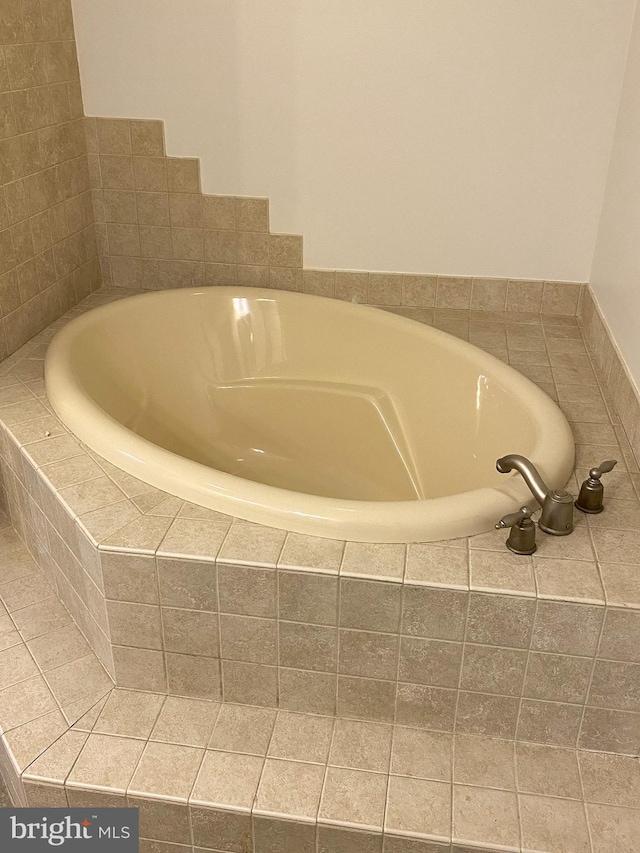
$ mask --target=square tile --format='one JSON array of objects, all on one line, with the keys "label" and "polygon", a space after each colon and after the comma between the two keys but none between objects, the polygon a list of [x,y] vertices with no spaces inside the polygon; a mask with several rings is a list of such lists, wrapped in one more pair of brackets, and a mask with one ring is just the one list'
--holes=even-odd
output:
[{"label": "square tile", "polygon": [[386,773],[389,768],[393,730],[390,725],[377,723],[343,719],[336,719],[328,762],[332,765],[347,768]]},{"label": "square tile", "polygon": [[518,742],[516,748],[518,790],[522,792],[578,799],[582,798],[582,791],[575,750]]},{"label": "square tile", "polygon": [[276,719],[276,710],[247,706],[222,704],[209,744],[209,749],[222,750],[266,756]]},{"label": "square tile", "polygon": [[456,783],[512,790],[516,790],[514,743],[509,741],[491,738],[457,735],[455,739],[453,779]]},{"label": "square tile", "polygon": [[480,843],[484,846],[492,844],[499,845],[504,849],[516,851],[520,849],[520,836],[517,799],[516,793],[491,789],[453,785],[453,843],[473,844]]},{"label": "square tile", "polygon": [[384,814],[387,784],[387,776],[380,774],[332,767],[328,767],[318,818],[320,822],[378,831],[382,829]]},{"label": "square tile", "polygon": [[164,696],[159,694],[145,693],[130,690],[114,689],[111,693],[96,722],[93,730],[97,733],[117,735],[124,737],[148,738],[152,730],[164,701]]},{"label": "square tile", "polygon": [[518,797],[521,821],[523,849],[528,850],[543,850],[552,853],[590,853],[590,845],[584,806],[582,802],[522,794]]},{"label": "square tile", "polygon": [[451,836],[451,785],[447,783],[394,776],[390,776],[385,821],[385,832],[408,833],[438,840],[449,841]]},{"label": "square tile", "polygon": [[145,746],[144,741],[99,734],[90,734],[66,782],[71,787],[88,787],[123,793],[126,791]]},{"label": "square tile", "polygon": [[324,766],[269,758],[266,761],[258,789],[254,809],[254,814],[278,816],[297,820],[314,822],[317,816],[325,771]]},{"label": "square tile", "polygon": [[333,719],[325,717],[279,711],[268,752],[269,757],[297,761],[315,762],[324,764],[327,758],[333,729]]},{"label": "square tile", "polygon": [[133,796],[151,796],[176,801],[187,801],[203,758],[203,750],[185,746],[153,742],[148,742],[130,783],[128,792]]},{"label": "square tile", "polygon": [[207,751],[191,795],[190,802],[196,805],[205,805],[210,807],[229,808],[250,812],[253,804],[264,764],[264,759],[255,755],[239,754],[231,752]]},{"label": "square tile", "polygon": [[396,726],[394,729],[393,746],[391,762],[391,773],[406,776],[443,781],[450,781],[452,776],[453,736],[449,734],[428,731],[421,729]]},{"label": "square tile", "polygon": [[180,744],[197,747],[206,747],[221,706],[219,703],[205,700],[172,696],[167,696],[149,739],[163,742]]}]

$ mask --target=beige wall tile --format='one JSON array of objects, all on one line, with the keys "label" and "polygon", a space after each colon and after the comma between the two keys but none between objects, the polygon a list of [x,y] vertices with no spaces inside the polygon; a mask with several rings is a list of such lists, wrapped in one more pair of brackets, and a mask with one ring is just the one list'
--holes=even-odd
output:
[{"label": "beige wall tile", "polygon": [[[241,280],[239,276],[240,269],[235,265],[229,264],[219,264],[207,263],[205,266],[205,277],[207,285],[216,286],[226,286],[238,284],[249,286],[267,286],[258,282],[254,282],[250,274],[245,277]],[[242,267],[243,272],[250,271],[254,269],[250,267]],[[258,271],[264,269],[256,267],[255,270]]]},{"label": "beige wall tile", "polygon": [[346,542],[340,573],[344,576],[366,576],[383,580],[390,580],[401,581],[404,573],[406,547],[402,545],[350,542]]},{"label": "beige wall tile", "polygon": [[522,688],[527,660],[527,652],[510,649],[506,649],[465,644],[464,659],[460,683],[461,688],[482,693],[493,693],[511,696],[521,696]]},{"label": "beige wall tile", "polygon": [[220,630],[221,652],[222,658],[230,660],[240,660],[253,663],[272,664],[277,663],[276,642],[276,620],[223,614],[220,617]]},{"label": "beige wall tile", "polygon": [[167,157],[166,163],[169,192],[200,193],[200,166],[199,159],[195,158],[179,158]]},{"label": "beige wall tile", "polygon": [[163,259],[169,259],[173,257],[172,230],[167,227],[148,225],[140,225],[138,229],[140,242],[140,253],[144,258]]},{"label": "beige wall tile", "polygon": [[226,565],[222,563],[217,567],[218,579],[220,608],[222,612],[251,616],[258,616],[275,618],[277,612],[276,597],[277,591],[275,570],[256,568],[245,566]]},{"label": "beige wall tile", "polygon": [[197,847],[206,845],[215,844],[218,849],[236,850],[249,850],[253,842],[251,816],[246,814],[192,807],[191,816],[194,846]]},{"label": "beige wall tile", "polygon": [[421,587],[414,587],[405,585],[402,617],[403,633],[414,636],[430,637],[434,639],[455,640],[461,641],[464,637],[468,603],[468,595],[462,592]]},{"label": "beige wall tile", "polygon": [[518,713],[520,702],[518,698],[478,693],[460,692],[457,710],[455,727],[457,732],[506,738],[514,738],[518,721]]},{"label": "beige wall tile", "polygon": [[578,743],[579,747],[633,755],[637,754],[637,734],[640,723],[640,715],[636,713],[586,707]]},{"label": "beige wall tile", "polygon": [[523,690],[523,695],[532,698],[563,702],[581,703],[585,701],[591,673],[592,663],[591,658],[582,658],[531,652],[527,669],[527,675]]},{"label": "beige wall tile", "polygon": [[295,268],[278,267],[272,266],[270,269],[270,288],[296,292],[302,292],[303,288],[303,276],[301,268],[293,269]]},{"label": "beige wall tile", "polygon": [[506,305],[506,310],[516,312],[540,312],[542,303],[543,282],[539,281],[515,280],[509,280],[508,287]]},{"label": "beige wall tile", "polygon": [[280,708],[310,713],[334,715],[336,706],[337,679],[335,674],[280,668],[279,673],[279,702]]},{"label": "beige wall tile", "polygon": [[131,120],[130,125],[131,145],[133,154],[137,156],[164,156],[164,126],[162,121],[156,120]]},{"label": "beige wall tile", "polygon": [[135,192],[136,199],[138,222],[142,225],[170,226],[169,201],[169,197],[167,192]]},{"label": "beige wall tile", "polygon": [[202,195],[194,193],[177,193],[171,192],[169,196],[170,214],[172,226],[195,228],[202,228]]},{"label": "beige wall tile", "polygon": [[337,713],[338,717],[357,717],[363,719],[384,722],[392,722],[394,718],[394,711],[396,687],[394,682],[344,676],[338,676]]},{"label": "beige wall tile", "polygon": [[335,628],[281,621],[278,625],[279,653],[279,666],[290,667],[298,669],[335,672],[337,668],[338,646],[337,630]]},{"label": "beige wall tile", "polygon": [[118,601],[108,601],[107,606],[110,634],[113,642],[118,645],[134,647],[142,649],[162,649],[162,631],[160,617],[160,608],[156,606]]},{"label": "beige wall tile", "polygon": [[160,599],[163,606],[169,606],[212,611],[217,611],[218,607],[217,598],[217,578],[215,566],[211,563],[205,563],[194,560],[166,559],[160,557],[157,561]]},{"label": "beige wall tile", "polygon": [[587,702],[591,705],[618,710],[635,711],[640,711],[640,665],[636,664],[596,660]]},{"label": "beige wall tile", "polygon": [[[236,226],[235,210],[236,200],[231,196],[205,195],[202,196],[203,212],[203,222],[204,228],[217,231],[222,230],[235,230]],[[262,230],[256,229],[244,228],[239,230]]]},{"label": "beige wall tile", "polygon": [[606,611],[599,651],[599,656],[610,659],[640,662],[640,612],[610,609]]},{"label": "beige wall tile", "polygon": [[133,162],[130,156],[123,155],[100,155],[99,160],[99,164],[101,180],[101,184],[104,188],[115,189],[130,190],[134,188],[134,179]]},{"label": "beige wall tile", "polygon": [[402,292],[403,276],[399,274],[370,273],[369,277],[368,288],[367,301],[372,304],[379,305],[398,305],[402,304]]},{"label": "beige wall tile", "polygon": [[95,119],[99,153],[110,155],[131,155],[131,140],[129,128],[129,121],[125,119],[98,118]]},{"label": "beige wall tile", "polygon": [[298,853],[316,853],[316,825],[267,818],[255,817],[253,821],[254,833],[254,840],[256,853],[279,853],[284,850],[294,850]]},{"label": "beige wall tile", "polygon": [[426,684],[441,687],[457,687],[460,679],[460,670],[462,658],[462,644],[409,637],[403,637],[401,643],[398,676],[401,681]]},{"label": "beige wall tile", "polygon": [[204,260],[204,251],[203,234],[202,230],[195,228],[171,228],[173,248],[173,257],[180,260],[191,260],[200,261]]},{"label": "beige wall tile", "polygon": [[234,231],[223,230],[211,231],[208,230],[204,232],[204,238],[205,258],[207,262],[219,264],[232,264],[236,263],[237,257],[237,237]]},{"label": "beige wall tile", "polygon": [[341,674],[383,679],[395,680],[398,669],[398,657],[399,645],[398,636],[369,632],[341,629],[339,633],[339,655],[338,670]]},{"label": "beige wall tile", "polygon": [[520,714],[517,731],[517,739],[522,740],[571,747],[576,745],[582,714],[582,706],[523,699]]},{"label": "beige wall tile", "polygon": [[335,297],[335,272],[331,270],[303,270],[303,292],[311,294],[331,298]]},{"label": "beige wall tile", "polygon": [[131,257],[140,257],[140,237],[137,225],[127,224],[107,223],[107,234],[110,252],[116,255]]},{"label": "beige wall tile", "polygon": [[137,191],[156,192],[168,192],[167,169],[167,161],[165,157],[145,156],[135,156],[132,162],[135,179],[135,187]]},{"label": "beige wall tile", "polygon": [[164,661],[162,653],[157,650],[142,649],[114,646],[113,651],[117,686],[157,692],[166,692],[166,679]]},{"label": "beige wall tile", "polygon": [[242,662],[225,660],[222,664],[224,700],[229,702],[242,703],[271,707],[275,707],[277,703],[277,671],[275,667]]},{"label": "beige wall tile", "polygon": [[565,282],[553,282],[545,281],[543,291],[541,309],[544,314],[576,315],[577,311],[579,292],[581,285],[575,283]]},{"label": "beige wall tile", "polygon": [[507,596],[475,593],[471,595],[468,620],[467,640],[471,642],[519,648],[528,648],[531,636],[535,611],[535,601]]},{"label": "beige wall tile", "polygon": [[[240,231],[268,232],[269,228],[269,203],[268,199],[262,198],[238,198],[235,199],[235,227]],[[228,222],[229,211],[226,215]]]},{"label": "beige wall tile", "polygon": [[282,572],[278,573],[278,617],[284,620],[329,625],[337,625],[338,607],[337,595],[338,591],[338,583],[337,578],[326,576],[309,574],[298,572]]},{"label": "beige wall tile", "polygon": [[222,699],[220,668],[220,663],[217,658],[196,656],[167,652],[166,657],[167,676],[169,692],[175,694],[206,699],[217,700]]},{"label": "beige wall tile", "polygon": [[402,305],[421,308],[431,308],[435,306],[436,298],[437,276],[410,275],[403,275],[402,298]]},{"label": "beige wall tile", "polygon": [[170,608],[162,608],[162,626],[165,651],[210,657],[219,657],[219,632],[217,615],[209,612],[186,610]]},{"label": "beige wall tile", "polygon": [[335,276],[335,295],[337,299],[362,303],[366,302],[368,294],[368,287],[369,273],[363,272],[358,272],[336,271]]},{"label": "beige wall tile", "polygon": [[269,234],[246,232],[239,231],[237,234],[237,261],[239,264],[262,265],[269,265]]},{"label": "beige wall tile", "polygon": [[592,606],[555,602],[539,601],[531,643],[532,649],[557,653],[589,656],[595,654],[603,618],[603,608]]},{"label": "beige wall tile", "polygon": [[286,817],[301,820],[314,821],[318,812],[324,777],[324,767],[298,762],[267,759],[256,797],[253,814],[261,814]]}]

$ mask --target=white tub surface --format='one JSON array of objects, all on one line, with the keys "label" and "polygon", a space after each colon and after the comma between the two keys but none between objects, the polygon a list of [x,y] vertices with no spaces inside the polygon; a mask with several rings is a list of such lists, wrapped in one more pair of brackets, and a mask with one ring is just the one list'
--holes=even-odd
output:
[{"label": "white tub surface", "polygon": [[487,532],[503,514],[533,500],[519,475],[500,475],[494,467],[497,458],[511,452],[531,457],[550,486],[563,487],[574,468],[574,445],[569,427],[561,411],[542,390],[500,360],[444,332],[374,308],[295,293],[235,287],[212,287],[148,293],[113,302],[74,319],[55,336],[46,356],[46,389],[53,407],[65,424],[94,451],[143,481],[202,506],[248,520],[301,533],[357,541],[386,542],[430,541]]}]

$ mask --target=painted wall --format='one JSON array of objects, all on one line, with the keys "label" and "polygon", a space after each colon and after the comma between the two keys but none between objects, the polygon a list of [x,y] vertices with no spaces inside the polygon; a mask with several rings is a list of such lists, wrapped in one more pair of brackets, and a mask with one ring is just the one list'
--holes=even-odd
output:
[{"label": "painted wall", "polygon": [[165,119],[169,154],[201,157],[204,192],[270,196],[273,230],[305,234],[305,266],[485,276],[585,280],[591,267],[635,0],[483,0],[268,0],[73,0],[85,109],[88,115]]},{"label": "painted wall", "polygon": [[591,282],[603,312],[638,388],[640,388],[640,13],[636,13],[607,184],[591,277]]}]

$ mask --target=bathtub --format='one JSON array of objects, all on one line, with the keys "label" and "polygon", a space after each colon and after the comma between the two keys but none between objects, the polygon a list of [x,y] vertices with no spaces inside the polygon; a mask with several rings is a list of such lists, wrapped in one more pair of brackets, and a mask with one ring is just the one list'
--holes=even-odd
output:
[{"label": "bathtub", "polygon": [[498,474],[494,461],[509,452],[531,457],[550,486],[563,487],[573,470],[574,446],[569,426],[557,406],[537,386],[491,355],[444,332],[374,308],[296,293],[234,287],[214,287],[148,293],[113,302],[75,318],[55,336],[46,355],[46,390],[57,416],[85,443],[104,458],[148,484],[199,505],[246,520],[305,534],[364,542],[429,541],[466,536],[490,530],[502,515],[533,499],[520,476]]}]

